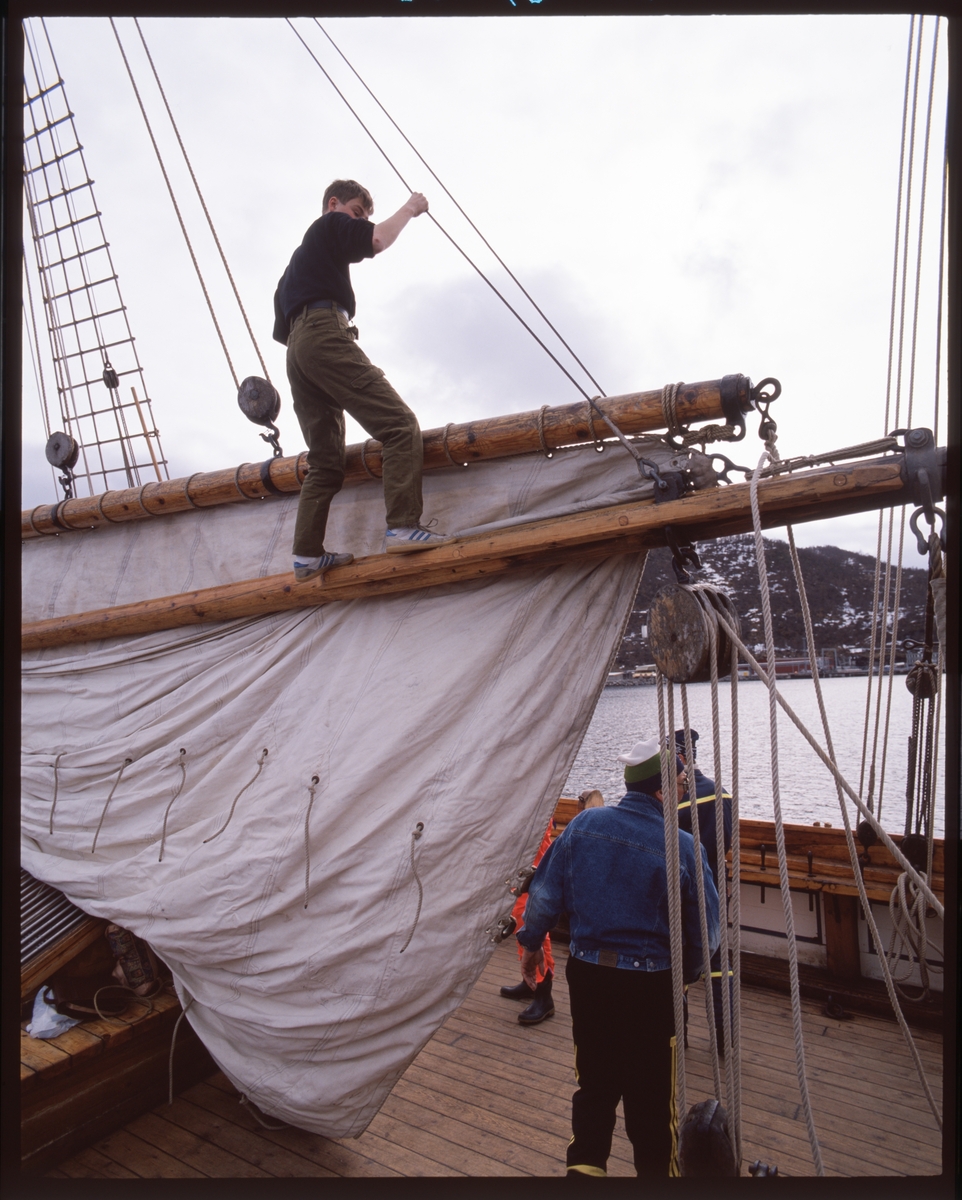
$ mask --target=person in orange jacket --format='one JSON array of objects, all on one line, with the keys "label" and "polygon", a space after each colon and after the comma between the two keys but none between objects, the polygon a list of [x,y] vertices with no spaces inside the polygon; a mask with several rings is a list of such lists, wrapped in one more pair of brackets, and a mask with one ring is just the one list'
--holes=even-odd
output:
[{"label": "person in orange jacket", "polygon": [[[537,972],[535,989],[530,988],[523,979],[519,985],[500,987],[500,993],[503,997],[516,1000],[531,1000],[530,1005],[517,1016],[521,1025],[535,1025],[554,1015],[555,1010],[551,995],[554,966],[549,934],[544,941],[544,962]],[[532,865],[536,868],[550,846],[554,822],[553,818],[549,822],[543,839]],[[528,897],[526,891],[518,897],[511,914],[514,919],[516,928],[521,926]],[[523,952],[519,943],[518,949],[519,961]]]}]

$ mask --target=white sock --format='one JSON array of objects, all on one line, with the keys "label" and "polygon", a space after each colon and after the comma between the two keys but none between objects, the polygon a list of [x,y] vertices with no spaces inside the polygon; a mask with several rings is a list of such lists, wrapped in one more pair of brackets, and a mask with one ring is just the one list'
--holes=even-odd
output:
[{"label": "white sock", "polygon": [[312,569],[316,569],[321,563],[322,556],[311,557],[295,555],[293,560],[295,567],[306,567]]}]

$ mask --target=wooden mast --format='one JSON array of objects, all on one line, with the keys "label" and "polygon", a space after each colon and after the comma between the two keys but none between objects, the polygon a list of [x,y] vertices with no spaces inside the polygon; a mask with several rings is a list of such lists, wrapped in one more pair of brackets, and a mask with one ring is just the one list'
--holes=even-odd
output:
[{"label": "wooden mast", "polygon": [[[306,454],[273,459],[107,493],[38,506],[22,513],[21,536],[24,540],[75,530],[80,531],[186,511],[298,492],[307,470]],[[611,431],[586,400],[571,404],[452,425],[423,432],[425,471],[611,438]],[[731,375],[717,380],[680,385],[676,401],[678,421],[684,424],[722,418],[728,413],[748,413],[752,407],[752,383],[745,375]],[[660,389],[603,398],[597,404],[625,434],[633,435],[664,430],[668,424]],[[381,445],[374,439],[347,447],[346,482],[381,477]]]},{"label": "wooden mast", "polygon": [[[715,538],[751,529],[749,484],[736,484],[704,490],[659,505],[648,499],[477,534],[425,553],[403,556],[373,555],[327,573],[323,580],[297,585],[289,573],[23,624],[23,650],[32,650],[121,636],[127,637],[182,626],[233,619],[491,576],[528,566],[641,551],[665,545],[665,527],[672,526],[681,539]],[[760,480],[759,495],[763,526],[770,527],[898,505],[911,499],[902,475],[903,455],[895,454],[876,459]]]}]

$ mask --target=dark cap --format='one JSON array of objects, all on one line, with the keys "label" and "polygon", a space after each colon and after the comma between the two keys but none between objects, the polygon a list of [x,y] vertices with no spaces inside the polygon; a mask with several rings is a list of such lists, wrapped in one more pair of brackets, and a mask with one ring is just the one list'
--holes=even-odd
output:
[{"label": "dark cap", "polygon": [[[683,752],[685,751],[686,741],[684,728],[676,731],[674,735],[676,746]],[[690,730],[691,743],[694,750],[699,739],[699,733],[694,729]]]}]

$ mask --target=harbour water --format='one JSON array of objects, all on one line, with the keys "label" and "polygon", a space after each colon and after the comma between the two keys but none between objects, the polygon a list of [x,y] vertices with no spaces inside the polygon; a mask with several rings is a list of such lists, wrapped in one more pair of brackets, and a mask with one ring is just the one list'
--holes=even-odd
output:
[{"label": "harbour water", "polygon": [[[615,760],[637,740],[655,735],[658,728],[657,688],[650,686],[604,688],[588,730],[564,790],[571,797],[586,788],[598,788],[609,804],[623,796],[623,766]],[[833,777],[780,707],[777,737],[781,809],[785,821],[807,824],[817,821],[839,827],[843,824]],[[738,712],[739,803],[742,817],[773,820],[768,688],[756,680],[737,684]],[[891,705],[886,739],[885,707],[890,685],[888,677],[882,680],[883,710],[878,732],[873,809],[891,833],[904,832],[908,742],[912,720],[912,697],[905,685],[905,677],[891,679]],[[868,793],[868,766],[860,789],[868,678],[826,678],[821,684],[838,765],[845,779],[864,800]],[[697,763],[706,774],[718,778],[713,762],[710,683],[687,685],[690,725],[699,732]],[[780,692],[821,746],[825,743],[812,679],[789,679],[778,682]],[[722,780],[730,784],[732,732],[730,683],[719,686]],[[938,740],[935,834],[944,835],[944,725]],[[872,681],[872,721],[868,734],[867,763],[871,763],[878,679]],[[682,728],[680,688],[675,689],[675,728]],[[861,819],[851,800],[846,800],[853,826]]]}]

